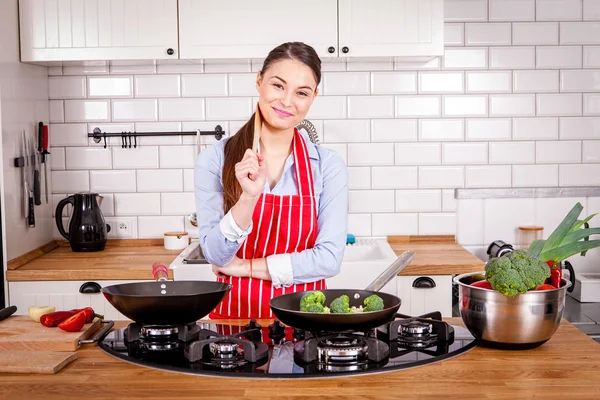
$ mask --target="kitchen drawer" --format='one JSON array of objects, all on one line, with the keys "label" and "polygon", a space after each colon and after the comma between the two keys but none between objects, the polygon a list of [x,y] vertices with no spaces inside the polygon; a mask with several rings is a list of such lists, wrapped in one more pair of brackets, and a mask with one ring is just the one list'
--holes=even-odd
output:
[{"label": "kitchen drawer", "polygon": [[16,315],[28,315],[28,306],[35,306],[48,305],[55,306],[57,310],[68,310],[90,306],[98,313],[104,315],[105,319],[110,320],[127,320],[128,318],[124,316],[111,305],[100,292],[96,293],[81,293],[80,289],[86,282],[94,282],[98,284],[102,287],[132,282],[144,282],[142,281],[118,281],[100,280],[98,281],[29,281],[8,282],[9,294],[9,304],[17,307]]},{"label": "kitchen drawer", "polygon": [[399,312],[405,314],[412,316],[416,316],[435,311],[441,312],[443,317],[452,317],[452,275],[433,275],[429,276],[413,275],[399,276],[397,280],[397,292],[402,302]]}]

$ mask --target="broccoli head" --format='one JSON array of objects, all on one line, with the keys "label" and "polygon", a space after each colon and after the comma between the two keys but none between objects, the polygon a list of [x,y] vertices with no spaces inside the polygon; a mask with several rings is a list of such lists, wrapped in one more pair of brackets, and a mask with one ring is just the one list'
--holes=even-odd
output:
[{"label": "broccoli head", "polygon": [[320,304],[316,303],[312,303],[314,304],[309,304],[306,310],[307,312],[318,313],[324,313],[324,306]]},{"label": "broccoli head", "polygon": [[303,295],[300,302],[300,311],[308,311],[308,307],[312,304],[318,304],[322,306],[324,305],[326,299],[324,293],[320,291],[313,291]]},{"label": "broccoli head", "polygon": [[347,295],[343,295],[333,300],[330,306],[331,313],[350,313],[349,297]]},{"label": "broccoli head", "polygon": [[383,299],[380,297],[376,295],[372,295],[366,298],[365,297],[364,302],[363,302],[365,306],[364,311],[366,312],[383,310],[384,306]]},{"label": "broccoli head", "polygon": [[486,264],[485,271],[485,277],[493,289],[498,291],[508,297],[514,297],[519,293],[525,293],[529,290],[543,283],[550,275],[550,268],[543,260],[524,249],[518,249],[505,254],[497,258],[493,258]]}]

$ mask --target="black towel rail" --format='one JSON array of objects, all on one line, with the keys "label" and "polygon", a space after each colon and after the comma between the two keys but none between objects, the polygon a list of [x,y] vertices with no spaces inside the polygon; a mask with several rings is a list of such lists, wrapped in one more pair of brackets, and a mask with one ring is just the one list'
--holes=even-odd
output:
[{"label": "black towel rail", "polygon": [[[137,147],[137,137],[144,136],[175,136],[179,135],[183,136],[210,135],[214,135],[217,140],[221,140],[225,133],[225,132],[220,125],[217,125],[213,131],[203,131],[199,130],[195,131],[184,131],[162,132],[110,132],[112,133],[102,132],[100,128],[95,128],[92,133],[88,133],[88,137],[92,137],[95,143],[99,143],[104,139],[104,148],[107,147],[106,137],[121,137],[121,147],[126,148]],[[132,144],[132,137],[133,139],[133,147]]]}]

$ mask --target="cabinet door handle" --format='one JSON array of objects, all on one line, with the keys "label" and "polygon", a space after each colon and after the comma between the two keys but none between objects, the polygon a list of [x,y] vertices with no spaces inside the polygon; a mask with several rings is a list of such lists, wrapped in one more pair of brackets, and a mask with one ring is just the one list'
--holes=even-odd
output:
[{"label": "cabinet door handle", "polygon": [[330,53],[334,53],[335,51],[335,47],[331,46],[328,48],[328,52]]},{"label": "cabinet door handle", "polygon": [[424,289],[433,288],[437,287],[435,282],[432,278],[428,277],[420,277],[416,279],[415,279],[412,285],[412,287],[417,288],[422,288]]},{"label": "cabinet door handle", "polygon": [[342,49],[343,54],[344,53],[348,53],[349,52],[349,48],[346,46],[345,45]]},{"label": "cabinet door handle", "polygon": [[173,55],[174,54],[174,50],[172,48],[168,48],[167,50],[167,54],[169,55]]},{"label": "cabinet door handle", "polygon": [[80,293],[87,294],[100,293],[101,289],[101,286],[96,282],[86,282],[81,285],[81,286],[79,290]]}]

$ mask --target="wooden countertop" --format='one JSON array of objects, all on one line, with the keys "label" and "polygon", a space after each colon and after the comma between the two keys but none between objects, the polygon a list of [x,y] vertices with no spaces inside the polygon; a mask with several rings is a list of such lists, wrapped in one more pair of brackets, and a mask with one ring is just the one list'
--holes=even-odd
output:
[{"label": "wooden countertop", "polygon": [[[0,374],[0,387],[5,398],[62,399],[91,397],[95,399],[159,399],[170,398],[283,400],[312,399],[396,399],[400,398],[437,399],[443,398],[512,400],[542,397],[546,399],[600,399],[600,346],[564,319],[556,334],[545,344],[536,349],[524,351],[506,351],[477,347],[459,356],[432,364],[409,369],[378,374],[343,378],[261,380],[207,377],[160,371],[127,363],[106,354],[95,345],[85,345],[78,351],[79,357],[56,375]],[[445,320],[456,325],[463,325],[460,317]],[[126,326],[121,321],[117,326]]]}]

